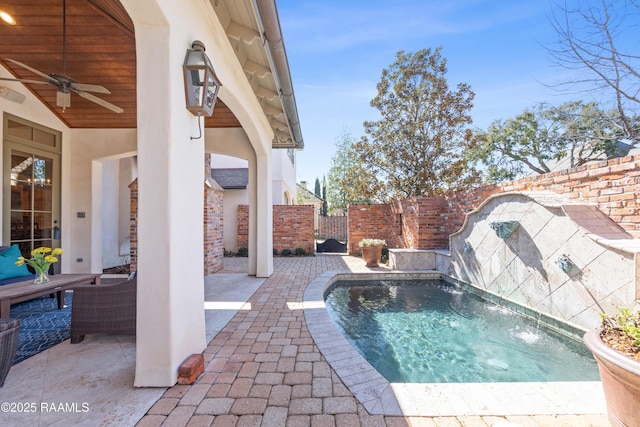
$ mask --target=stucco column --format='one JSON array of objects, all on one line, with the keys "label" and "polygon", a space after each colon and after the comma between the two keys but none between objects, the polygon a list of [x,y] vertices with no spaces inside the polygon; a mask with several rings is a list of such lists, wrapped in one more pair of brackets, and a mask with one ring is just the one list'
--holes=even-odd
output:
[{"label": "stucco column", "polygon": [[[136,357],[135,386],[170,386],[176,383],[178,366],[191,354],[202,352],[206,346],[204,314],[203,241],[203,220],[204,146],[203,139],[191,140],[190,135],[197,135],[197,120],[185,108],[184,90],[181,64],[189,44],[187,38],[178,31],[170,31],[165,16],[171,16],[171,10],[159,10],[155,1],[123,1],[136,25],[138,133],[137,131],[139,196],[138,201],[138,272]],[[165,8],[178,7],[166,2]]]},{"label": "stucco column", "polygon": [[256,207],[256,226],[249,236],[253,235],[256,241],[256,277],[269,277],[273,272],[273,220],[272,197],[272,184],[271,151],[267,151],[263,156],[257,155],[256,176],[256,188],[255,201],[249,205]]},{"label": "stucco column", "polygon": [[256,155],[248,160],[249,172],[249,221],[248,242],[249,264],[249,274],[258,277],[269,277],[273,272],[273,233],[271,155],[271,151],[267,151],[263,156]]}]

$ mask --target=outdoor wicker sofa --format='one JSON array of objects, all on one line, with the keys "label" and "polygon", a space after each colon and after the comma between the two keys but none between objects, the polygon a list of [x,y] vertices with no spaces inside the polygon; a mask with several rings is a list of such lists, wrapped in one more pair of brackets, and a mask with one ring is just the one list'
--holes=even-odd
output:
[{"label": "outdoor wicker sofa", "polygon": [[83,342],[85,334],[104,333],[125,334],[136,334],[136,298],[137,280],[134,278],[111,284],[89,285],[80,285],[73,288],[73,296],[71,314],[71,344]]},{"label": "outdoor wicker sofa", "polygon": [[5,380],[16,356],[19,329],[20,327],[20,319],[0,318],[0,388],[4,385]]}]

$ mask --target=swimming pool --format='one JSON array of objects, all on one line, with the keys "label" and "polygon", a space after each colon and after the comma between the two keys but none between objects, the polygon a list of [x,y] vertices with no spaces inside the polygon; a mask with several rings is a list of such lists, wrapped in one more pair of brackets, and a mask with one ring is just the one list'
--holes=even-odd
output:
[{"label": "swimming pool", "polygon": [[341,280],[335,283],[327,293],[325,300],[330,317],[357,351],[390,382],[407,383],[537,382],[566,381],[595,381],[599,379],[597,367],[590,353],[578,339],[572,339],[555,332],[539,322],[526,317],[504,307],[487,301],[473,293],[464,291],[458,286],[442,280],[410,280],[396,281],[382,280],[369,282]]}]

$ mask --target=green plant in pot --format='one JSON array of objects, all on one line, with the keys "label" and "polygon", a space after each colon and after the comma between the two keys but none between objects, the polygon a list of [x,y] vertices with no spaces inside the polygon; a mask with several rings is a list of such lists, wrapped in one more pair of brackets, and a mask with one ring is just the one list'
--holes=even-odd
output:
[{"label": "green plant in pot", "polygon": [[386,241],[381,239],[363,239],[359,242],[359,246],[361,249],[363,258],[365,261],[367,267],[378,267],[382,254],[382,248],[386,245]]},{"label": "green plant in pot", "polygon": [[600,328],[587,332],[584,337],[585,344],[593,354],[598,366],[607,404],[609,422],[615,427],[627,427],[638,426],[640,421],[640,311],[633,311],[627,308],[621,308],[617,315],[602,315],[602,324]]}]

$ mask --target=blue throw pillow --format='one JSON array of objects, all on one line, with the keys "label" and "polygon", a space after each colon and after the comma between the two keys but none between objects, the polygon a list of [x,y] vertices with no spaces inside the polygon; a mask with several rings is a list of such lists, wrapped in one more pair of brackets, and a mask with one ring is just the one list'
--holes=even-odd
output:
[{"label": "blue throw pillow", "polygon": [[15,263],[21,254],[19,247],[14,245],[9,248],[1,252],[0,253],[0,280],[8,279],[16,277],[27,276],[32,275],[27,268],[26,263],[21,266],[16,266]]}]

